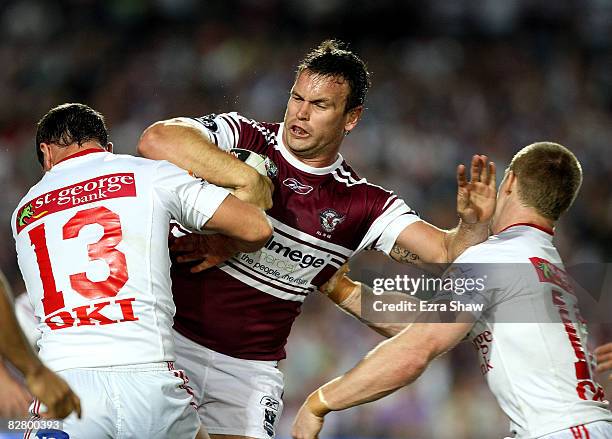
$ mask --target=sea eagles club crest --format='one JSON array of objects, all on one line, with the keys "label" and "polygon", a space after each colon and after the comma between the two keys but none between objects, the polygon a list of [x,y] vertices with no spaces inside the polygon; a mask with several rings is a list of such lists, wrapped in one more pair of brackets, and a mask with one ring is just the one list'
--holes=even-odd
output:
[{"label": "sea eagles club crest", "polygon": [[334,210],[335,209],[327,208],[320,212],[319,216],[321,225],[324,230],[329,233],[333,232],[337,225],[344,221],[345,217]]}]

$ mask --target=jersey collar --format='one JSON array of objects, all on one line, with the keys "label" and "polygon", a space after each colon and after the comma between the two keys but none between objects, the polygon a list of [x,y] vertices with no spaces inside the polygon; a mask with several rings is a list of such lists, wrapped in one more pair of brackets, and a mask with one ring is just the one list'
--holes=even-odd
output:
[{"label": "jersey collar", "polygon": [[102,152],[106,152],[108,151],[102,149],[96,148],[89,148],[77,152],[64,158],[56,163],[55,163],[54,167],[55,166],[70,159],[71,159],[84,156],[89,154]]},{"label": "jersey collar", "polygon": [[277,135],[277,141],[278,149],[285,160],[294,167],[304,172],[316,175],[325,175],[331,173],[341,165],[344,160],[340,153],[335,161],[335,162],[328,166],[320,168],[307,165],[298,160],[298,159],[289,152],[283,141],[284,122],[281,122]]},{"label": "jersey collar", "polygon": [[546,233],[551,236],[554,236],[554,232],[553,230],[536,224],[530,223],[516,223],[508,226],[499,232],[498,234],[500,234],[506,231],[511,228],[513,228],[519,226],[529,227],[534,228]]}]

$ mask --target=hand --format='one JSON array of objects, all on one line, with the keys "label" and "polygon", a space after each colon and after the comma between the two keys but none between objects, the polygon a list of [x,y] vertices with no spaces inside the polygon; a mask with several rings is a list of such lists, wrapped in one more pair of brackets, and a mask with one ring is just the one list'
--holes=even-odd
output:
[{"label": "hand", "polygon": [[43,365],[41,363],[34,371],[26,376],[26,384],[32,395],[40,400],[47,407],[47,411],[40,415],[44,418],[59,419],[64,418],[74,411],[76,411],[78,417],[81,418],[81,408],[79,398],[72,391],[65,381]]},{"label": "hand", "polygon": [[[597,366],[596,371],[599,373],[612,371],[612,342],[596,347],[595,352],[597,360]],[[610,374],[608,379],[612,380],[612,374]]]},{"label": "hand", "polygon": [[457,181],[458,185],[457,200],[457,211],[462,221],[468,224],[485,223],[489,222],[495,210],[496,200],[496,168],[493,162],[487,163],[487,156],[483,155],[474,155],[472,159],[470,182],[468,183],[465,173],[467,168],[462,164],[457,167]]},{"label": "hand", "polygon": [[26,389],[11,377],[0,359],[0,419],[23,418],[28,416],[28,408],[32,399],[33,399]]},{"label": "hand", "polygon": [[269,177],[262,175],[255,171],[254,176],[250,184],[236,189],[232,194],[241,200],[262,208],[263,210],[267,210],[271,208],[273,204],[272,199],[272,194],[274,190],[274,185]]},{"label": "hand", "polygon": [[316,439],[323,426],[324,421],[324,417],[317,416],[313,414],[305,403],[299,410],[293,423],[291,434],[293,439]]},{"label": "hand", "polygon": [[182,263],[197,261],[201,261],[199,264],[191,268],[191,273],[197,273],[203,271],[229,259],[238,252],[233,244],[233,240],[226,236],[219,234],[200,235],[198,234],[189,234],[178,238],[173,242],[170,248],[173,252],[186,252],[177,257],[177,262]]},{"label": "hand", "polygon": [[330,279],[328,279],[326,283],[319,287],[319,291],[324,294],[329,295],[334,292],[334,291],[338,285],[338,283],[342,278],[346,277],[346,275],[350,270],[348,263],[345,263],[338,269]]}]

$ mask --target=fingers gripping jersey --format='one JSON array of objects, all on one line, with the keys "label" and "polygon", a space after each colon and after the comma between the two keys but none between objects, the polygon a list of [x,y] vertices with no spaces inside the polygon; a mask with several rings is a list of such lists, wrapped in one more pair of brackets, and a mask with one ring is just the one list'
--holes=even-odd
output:
[{"label": "fingers gripping jersey", "polygon": [[587,348],[586,326],[580,315],[576,298],[558,253],[552,243],[552,236],[546,232],[527,225],[516,225],[465,251],[453,264],[476,279],[484,279],[485,289],[473,294],[453,295],[468,303],[482,306],[480,311],[474,313],[477,320],[468,337],[480,359],[480,369],[501,407],[511,420],[511,428],[516,434],[515,438],[534,438],[600,420],[612,421],[612,415],[602,389],[592,378],[592,357]]},{"label": "fingers gripping jersey", "polygon": [[228,194],[226,190],[196,179],[174,165],[128,156],[120,156],[97,150],[86,150],[54,166],[24,197],[13,215],[12,226],[18,254],[18,261],[37,317],[42,338],[39,342],[41,356],[54,371],[76,367],[92,367],[170,361],[174,359],[171,329],[175,310],[171,294],[167,240],[170,219],[175,219],[194,230],[202,228]]},{"label": "fingers gripping jersey", "polygon": [[274,234],[261,250],[248,254],[239,254],[224,264],[196,275],[189,272],[189,267],[173,263],[173,288],[177,304],[176,329],[184,335],[213,350],[239,358],[266,360],[277,360],[285,357],[284,346],[292,324],[305,297],[328,279],[342,264],[362,250],[373,249],[389,253],[398,235],[406,227],[420,218],[393,193],[359,178],[340,156],[332,165],[324,168],[313,168],[305,165],[292,156],[283,143],[282,124],[256,122],[233,113],[191,119],[192,124],[199,127],[220,149],[245,148],[270,157],[278,167],[278,174],[274,180],[273,208],[266,213],[274,228]]}]

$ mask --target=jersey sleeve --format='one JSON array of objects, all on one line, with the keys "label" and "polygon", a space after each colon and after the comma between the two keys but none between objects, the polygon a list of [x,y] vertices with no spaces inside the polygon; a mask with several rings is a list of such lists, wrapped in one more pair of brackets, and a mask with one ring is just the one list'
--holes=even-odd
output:
[{"label": "jersey sleeve", "polygon": [[371,215],[374,219],[364,237],[355,252],[357,253],[363,250],[377,250],[389,254],[400,233],[408,226],[413,223],[420,220],[418,214],[413,210],[402,200],[392,193],[388,193],[388,197],[379,203],[375,203]]},{"label": "jersey sleeve", "polygon": [[200,129],[209,139],[213,143],[223,150],[228,151],[233,148],[238,148],[247,149],[262,154],[271,139],[269,137],[273,135],[272,129],[276,124],[261,123],[247,118],[235,112],[230,113],[212,114],[194,118],[183,118],[194,126]]},{"label": "jersey sleeve", "polygon": [[161,205],[170,212],[172,218],[191,231],[199,232],[229,194],[227,190],[192,176],[186,171],[165,161],[159,161],[156,166],[154,181],[154,191]]}]

